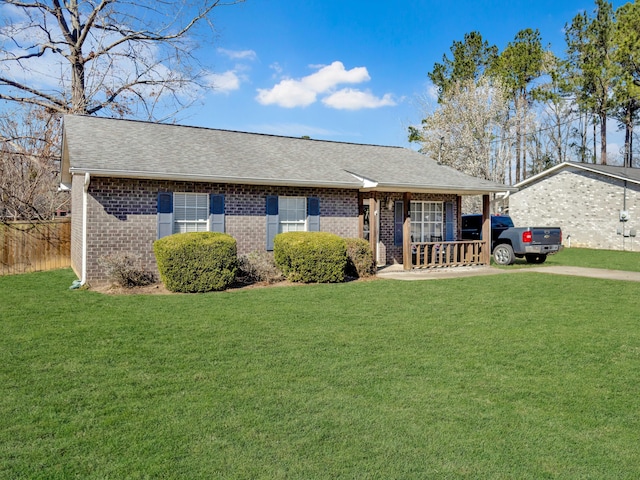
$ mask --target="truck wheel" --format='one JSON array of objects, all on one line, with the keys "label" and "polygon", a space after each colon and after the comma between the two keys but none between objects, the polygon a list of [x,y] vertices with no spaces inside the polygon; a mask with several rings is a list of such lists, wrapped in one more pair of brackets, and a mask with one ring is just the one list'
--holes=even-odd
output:
[{"label": "truck wheel", "polygon": [[525,256],[527,263],[537,264],[541,264],[545,262],[548,255],[544,254],[526,254]]},{"label": "truck wheel", "polygon": [[507,244],[500,244],[495,247],[493,254],[494,260],[498,265],[511,265],[514,261],[514,253],[511,245]]}]

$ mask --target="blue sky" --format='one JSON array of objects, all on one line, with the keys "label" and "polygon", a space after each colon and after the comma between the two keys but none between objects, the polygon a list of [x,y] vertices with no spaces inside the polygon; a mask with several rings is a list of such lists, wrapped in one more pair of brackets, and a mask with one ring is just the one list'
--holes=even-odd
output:
[{"label": "blue sky", "polygon": [[[248,0],[242,4],[216,8],[214,22],[218,36],[212,45],[202,45],[202,59],[215,73],[216,90],[205,97],[202,104],[181,113],[179,122],[198,126],[292,136],[308,135],[313,138],[348,142],[408,146],[406,135],[408,125],[419,123],[421,108],[417,99],[425,95],[429,87],[427,74],[449,49],[454,40],[462,40],[464,34],[475,30],[501,50],[524,28],[539,28],[544,44],[549,44],[554,52],[562,55],[565,48],[563,28],[579,11],[594,9],[594,3],[586,0],[499,0],[485,1],[459,0],[455,2],[427,0],[381,1],[345,0],[300,1],[287,0]],[[614,9],[626,2],[613,1]]]}]

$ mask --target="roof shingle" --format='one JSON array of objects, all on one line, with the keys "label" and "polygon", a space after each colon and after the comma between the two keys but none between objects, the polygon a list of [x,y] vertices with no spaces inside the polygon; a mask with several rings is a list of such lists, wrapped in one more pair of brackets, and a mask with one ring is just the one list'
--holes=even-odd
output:
[{"label": "roof shingle", "polygon": [[500,192],[513,189],[504,185],[469,176],[442,165],[421,154],[407,148],[335,142],[203,128],[84,116],[68,115],[64,119],[63,162],[63,183],[69,183],[72,173],[89,173],[93,176],[103,176],[277,185],[337,187],[359,189],[370,187],[379,190],[480,193]]}]

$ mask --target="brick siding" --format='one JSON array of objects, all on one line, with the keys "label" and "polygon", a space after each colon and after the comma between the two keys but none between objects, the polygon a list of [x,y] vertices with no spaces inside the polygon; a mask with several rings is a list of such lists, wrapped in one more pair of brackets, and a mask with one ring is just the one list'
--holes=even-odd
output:
[{"label": "brick siding", "polygon": [[624,204],[625,187],[623,181],[611,178],[607,176],[569,167],[527,186],[518,192],[512,194],[509,199],[509,212],[516,226],[560,226],[563,232],[563,242],[566,246],[618,250],[640,250],[640,239],[633,239],[617,233],[624,228],[626,234],[631,229],[640,227],[638,219],[640,212],[640,186],[629,182],[626,189],[626,208],[630,213],[632,219],[623,225],[618,218]]},{"label": "brick siding", "polygon": [[[358,192],[354,190],[292,187],[281,187],[126,179],[92,177],[88,191],[87,226],[87,282],[97,284],[107,281],[106,275],[99,263],[100,258],[110,254],[120,253],[138,255],[146,269],[158,273],[152,246],[157,237],[157,196],[159,191],[225,194],[225,231],[236,239],[239,255],[266,249],[266,195],[316,197],[320,198],[320,230],[333,233],[343,237],[358,237]],[[77,275],[81,276],[82,260],[82,197],[84,177],[77,175],[73,176],[72,244],[72,265]],[[387,264],[402,263],[402,246],[394,246],[394,211],[382,207],[381,214],[380,247]],[[455,202],[456,195],[424,195],[414,194],[412,200]],[[392,201],[402,200],[402,193],[384,195]]]},{"label": "brick siding", "polygon": [[[159,191],[202,193],[217,193],[225,195],[225,231],[236,239],[239,255],[266,249],[266,221],[265,200],[267,195],[316,197],[320,198],[320,229],[345,237],[358,237],[357,206],[357,191],[337,189],[270,187],[243,185],[105,178],[93,177],[89,185],[87,232],[87,282],[99,283],[107,280],[106,275],[99,263],[100,257],[116,253],[136,253],[145,267],[158,273],[152,246],[157,237],[157,195]],[[72,256],[74,270],[80,275],[82,263],[81,253],[82,245],[82,187],[83,177],[74,176],[74,195]]]}]

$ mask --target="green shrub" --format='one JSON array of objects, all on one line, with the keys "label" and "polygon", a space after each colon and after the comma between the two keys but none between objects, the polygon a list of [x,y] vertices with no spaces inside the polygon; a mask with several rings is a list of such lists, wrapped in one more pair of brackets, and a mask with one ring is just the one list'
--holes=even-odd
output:
[{"label": "green shrub", "polygon": [[238,274],[239,280],[245,283],[252,283],[259,282],[274,283],[283,280],[284,277],[281,271],[277,266],[272,252],[262,251],[254,251],[247,255],[243,255],[238,258]]},{"label": "green shrub", "polygon": [[347,276],[360,278],[374,275],[376,267],[373,258],[371,247],[368,241],[360,238],[345,238],[348,259],[347,262],[346,272]]},{"label": "green shrub", "polygon": [[274,255],[276,264],[289,281],[310,283],[314,282],[323,283],[344,282],[347,259],[345,240],[338,236],[324,232],[290,232],[277,235],[274,240]]},{"label": "green shrub", "polygon": [[237,268],[237,249],[235,239],[227,234],[211,232],[193,232],[170,235],[154,242],[154,252],[161,278],[167,289],[176,292],[192,293],[223,290],[230,286],[235,279]]}]

